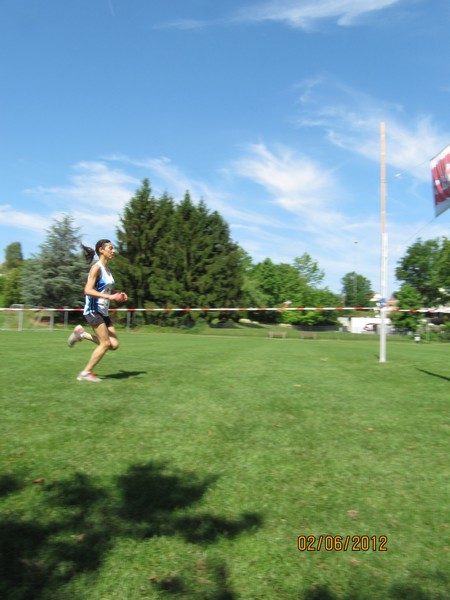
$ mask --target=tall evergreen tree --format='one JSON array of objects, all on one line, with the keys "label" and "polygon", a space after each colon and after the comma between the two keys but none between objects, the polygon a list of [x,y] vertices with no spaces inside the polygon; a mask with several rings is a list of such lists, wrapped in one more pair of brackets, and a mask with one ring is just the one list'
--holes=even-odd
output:
[{"label": "tall evergreen tree", "polygon": [[78,229],[74,225],[73,218],[69,215],[64,215],[60,220],[56,220],[48,230],[46,240],[40,247],[40,253],[26,262],[23,272],[22,287],[23,300],[27,304],[52,308],[67,306],[76,307],[82,306],[83,300],[82,290],[86,279],[86,264],[80,252],[80,246],[81,240]]},{"label": "tall evergreen tree", "polygon": [[145,308],[146,302],[153,301],[152,286],[154,291],[158,290],[161,283],[161,266],[158,254],[163,252],[168,233],[173,212],[173,201],[165,195],[159,202],[153,195],[148,178],[144,179],[141,186],[126,206],[120,221],[120,226],[117,230],[117,254],[114,272],[117,286],[126,290],[128,295],[130,305],[136,308]]},{"label": "tall evergreen tree", "polygon": [[176,254],[176,234],[174,230],[175,210],[174,200],[165,193],[161,197],[158,201],[157,206],[157,213],[155,217],[156,238],[152,264],[152,273],[147,301],[157,306],[164,307],[175,306],[178,302],[177,289],[178,283],[175,276]]},{"label": "tall evergreen tree", "polygon": [[188,192],[175,209],[174,232],[177,238],[176,267],[176,278],[179,283],[179,302],[184,306],[192,306],[196,304],[207,307],[215,306],[228,307],[239,301],[242,295],[243,273],[242,254],[239,248],[231,239],[228,225],[216,211],[210,213],[203,201],[196,206],[192,201]]},{"label": "tall evergreen tree", "polygon": [[207,307],[218,306],[227,307],[237,303],[240,297],[243,278],[243,252],[230,238],[228,225],[217,212],[210,213],[204,202],[193,203],[188,192],[177,205],[166,193],[159,199],[154,197],[148,180],[144,180],[142,185],[124,209],[117,235],[118,239],[114,273],[119,286],[127,291],[131,305],[141,308],[153,306],[162,307]]}]

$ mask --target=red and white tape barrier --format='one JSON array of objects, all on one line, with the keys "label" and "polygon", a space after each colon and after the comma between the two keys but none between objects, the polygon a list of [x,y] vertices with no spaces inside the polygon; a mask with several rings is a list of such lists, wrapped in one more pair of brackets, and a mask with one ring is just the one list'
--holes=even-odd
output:
[{"label": "red and white tape barrier", "polygon": [[[175,308],[171,307],[161,308],[110,308],[109,310],[115,312],[217,312],[276,312],[301,311],[379,311],[384,309],[371,307],[289,307],[285,308],[281,307],[250,307],[244,308],[232,307],[218,307],[192,308],[188,307],[182,308]],[[37,312],[41,311],[56,312],[82,312],[83,308],[0,308],[0,311],[13,312]],[[398,312],[421,313],[450,313],[450,307],[411,309],[400,309],[393,307],[384,307],[385,313]]]}]

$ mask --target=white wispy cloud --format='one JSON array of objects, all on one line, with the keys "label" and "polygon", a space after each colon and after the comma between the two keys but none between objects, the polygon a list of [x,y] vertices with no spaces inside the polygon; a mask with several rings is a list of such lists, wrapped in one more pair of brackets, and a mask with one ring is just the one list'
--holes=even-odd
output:
[{"label": "white wispy cloud", "polygon": [[341,284],[340,279],[346,273],[358,269],[378,287],[380,260],[380,225],[377,213],[368,216],[349,209],[345,202],[346,188],[338,176],[325,165],[284,146],[271,147],[261,144],[248,146],[246,154],[233,163],[236,176],[250,180],[263,189],[267,202],[278,207],[278,217],[284,221],[283,232],[266,231],[248,232],[248,237],[241,235],[245,247],[250,249],[257,261],[269,256],[276,262],[292,262],[293,258],[306,252],[311,254],[328,275],[327,282],[333,290],[339,291]]},{"label": "white wispy cloud", "polygon": [[282,23],[290,27],[307,31],[313,29],[320,21],[331,20],[342,26],[354,26],[365,17],[404,2],[404,0],[266,0],[265,2],[251,3],[232,14],[211,21],[187,18],[182,18],[153,26],[158,29],[172,28],[182,30],[196,30],[211,26],[226,25],[232,25],[244,22],[259,22],[270,21]]},{"label": "white wispy cloud", "polygon": [[89,238],[94,238],[106,230],[112,236],[119,222],[119,214],[129,200],[139,184],[139,180],[124,172],[116,169],[111,169],[107,164],[96,161],[91,162],[86,161],[76,164],[73,168],[75,174],[70,177],[66,186],[48,187],[41,186],[24,190],[26,196],[32,196],[45,207],[51,206],[52,210],[39,213],[31,211],[20,210],[7,204],[0,205],[0,226],[27,232],[31,235],[37,234],[44,240],[44,232],[49,230],[54,221],[60,219],[63,214],[71,214],[75,221],[76,226]]},{"label": "white wispy cloud", "polygon": [[[188,189],[194,201],[203,198],[210,209],[218,210],[239,236],[248,251],[258,260],[271,256],[273,260],[288,261],[307,250],[308,241],[322,248],[324,253],[332,251],[335,257],[341,252],[345,259],[356,235],[376,240],[378,233],[376,219],[347,214],[337,209],[340,199],[344,202],[345,188],[332,170],[287,146],[279,145],[272,147],[260,143],[247,145],[241,156],[231,162],[225,169],[229,191],[225,193],[221,181],[211,184],[191,178],[167,158],[132,161],[135,166],[145,167],[148,173],[173,195],[180,197]],[[242,183],[245,179],[252,187],[252,192],[242,191]],[[257,203],[259,210],[251,208]]]},{"label": "white wispy cloud", "polygon": [[282,22],[292,27],[307,30],[312,28],[317,22],[327,19],[335,20],[339,25],[344,26],[354,25],[358,20],[367,15],[390,7],[401,2],[401,0],[301,0],[271,0],[246,7],[240,10],[238,14],[238,19],[250,21],[277,21]]},{"label": "white wispy cloud", "polygon": [[6,204],[4,205],[0,205],[0,225],[4,225],[11,228],[15,228],[39,233],[45,230],[49,226],[51,219],[42,216],[36,213],[26,212],[15,209],[10,205]]},{"label": "white wispy cloud", "polygon": [[249,147],[247,155],[235,162],[236,174],[241,177],[247,178],[263,188],[270,204],[275,204],[285,212],[278,215],[284,222],[285,239],[280,244],[292,253],[292,245],[289,239],[298,238],[321,249],[323,254],[332,253],[335,259],[341,251],[345,257],[355,238],[362,237],[366,240],[377,238],[379,229],[376,215],[372,217],[353,211],[346,204],[346,191],[345,186],[327,165],[315,161],[288,148],[279,146],[273,150],[260,143]]},{"label": "white wispy cloud", "polygon": [[319,212],[323,212],[330,209],[330,199],[339,195],[339,185],[332,173],[306,156],[296,154],[293,150],[281,145],[273,152],[264,144],[250,145],[248,154],[234,163],[235,168],[238,175],[252,180],[265,188],[273,196],[273,201],[286,210],[300,214],[308,213],[312,208]]},{"label": "white wispy cloud", "polygon": [[70,210],[82,207],[90,207],[88,213],[97,214],[104,209],[116,211],[120,211],[129,199],[131,195],[139,184],[139,180],[119,170],[111,169],[104,162],[91,161],[85,161],[76,164],[73,168],[75,174],[71,176],[69,184],[63,187],[40,187],[27,190],[27,192],[45,198],[54,199],[67,204]]},{"label": "white wispy cloud", "polygon": [[[284,224],[275,219],[258,212],[243,209],[235,204],[237,199],[233,194],[226,191],[220,182],[214,185],[190,176],[181,168],[168,158],[164,157],[145,159],[136,159],[120,155],[114,155],[107,158],[142,170],[151,181],[156,193],[160,194],[165,191],[176,200],[181,199],[187,191],[195,203],[203,199],[210,210],[217,210],[225,219],[234,219],[240,222],[266,226],[282,227]],[[224,168],[222,172],[230,176],[230,171]]]},{"label": "white wispy cloud", "polygon": [[450,132],[445,132],[429,115],[407,116],[401,106],[371,97],[339,82],[328,76],[323,76],[303,82],[299,87],[299,113],[295,122],[298,127],[313,127],[321,129],[331,143],[352,153],[373,161],[380,161],[380,123],[385,122],[386,142],[386,163],[401,172],[408,171],[412,176],[424,181],[429,180],[429,160],[448,143]]},{"label": "white wispy cloud", "polygon": [[172,29],[185,30],[185,31],[202,29],[211,24],[203,20],[195,19],[179,19],[154,26],[154,29]]},{"label": "white wispy cloud", "polygon": [[[69,177],[67,185],[51,187],[40,186],[25,190],[28,196],[33,196],[44,205],[53,207],[55,211],[46,218],[37,218],[32,214],[15,215],[16,226],[31,230],[38,229],[42,232],[49,229],[50,225],[64,214],[71,214],[84,239],[94,244],[98,237],[109,237],[114,238],[116,229],[119,223],[119,215],[140,184],[139,180],[122,170],[112,168],[103,161],[82,161],[72,166],[72,173]],[[12,224],[14,215],[6,214],[5,219]],[[0,223],[2,218],[0,214]]]}]

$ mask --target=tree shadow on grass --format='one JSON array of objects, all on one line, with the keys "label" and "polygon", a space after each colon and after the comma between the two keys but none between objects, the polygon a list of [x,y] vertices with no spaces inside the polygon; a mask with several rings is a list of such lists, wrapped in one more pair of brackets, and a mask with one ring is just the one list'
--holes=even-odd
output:
[{"label": "tree shadow on grass", "polygon": [[[448,592],[429,592],[423,589],[421,585],[415,582],[405,580],[403,583],[398,582],[390,585],[385,591],[379,590],[380,593],[375,593],[377,599],[382,598],[385,600],[448,600]],[[327,584],[320,584],[311,586],[304,594],[299,596],[303,600],[373,600],[375,591],[365,590],[364,587],[355,582],[351,582],[349,587],[353,590],[338,596]],[[440,578],[444,588],[448,589],[449,577],[441,573]]]},{"label": "tree shadow on grass", "polygon": [[[176,472],[161,464],[134,465],[108,487],[99,486],[86,474],[76,473],[70,478],[42,486],[36,497],[40,505],[37,511],[41,518],[32,520],[19,513],[0,520],[0,598],[7,600],[25,600],[60,597],[60,588],[82,573],[94,573],[101,567],[106,556],[120,537],[143,539],[159,536],[176,536],[194,544],[209,545],[224,537],[232,539],[261,525],[261,518],[255,514],[243,514],[236,519],[228,519],[205,512],[192,514],[215,478],[202,479],[192,473]],[[208,567],[208,577],[204,579],[204,592],[188,597],[209,600],[232,600],[234,596],[227,583],[226,565],[218,563]],[[152,582],[161,591],[172,595],[194,589],[190,577],[169,576]],[[6,481],[8,493],[18,493],[22,486],[19,481]]]},{"label": "tree shadow on grass", "polygon": [[161,579],[154,579],[153,584],[157,590],[168,596],[177,597],[184,600],[188,598],[191,600],[237,600],[238,596],[232,590],[229,583],[229,575],[225,564],[221,561],[213,561],[202,564],[202,576],[194,578],[183,578],[176,574],[166,576]]},{"label": "tree shadow on grass", "polygon": [[156,535],[180,535],[188,542],[196,544],[210,544],[216,542],[219,537],[233,538],[241,533],[257,527],[262,523],[258,515],[245,513],[235,521],[206,513],[190,515],[182,511],[199,502],[207,490],[217,478],[202,481],[191,474],[183,480],[177,476],[169,473],[163,473],[152,465],[131,467],[127,474],[118,478],[118,486],[121,491],[122,503],[119,509],[119,516],[126,521],[132,533],[141,537],[152,537]]},{"label": "tree shadow on grass", "polygon": [[24,485],[17,477],[10,475],[0,475],[0,498],[2,497],[18,491],[22,489]]},{"label": "tree shadow on grass", "polygon": [[137,377],[140,375],[146,374],[148,372],[146,371],[128,371],[120,370],[119,372],[110,374],[104,376],[104,379],[125,379],[133,377]]},{"label": "tree shadow on grass", "polygon": [[450,381],[450,377],[442,375],[425,370],[426,369],[417,368],[417,370],[428,375],[442,379],[447,380],[445,381]]}]

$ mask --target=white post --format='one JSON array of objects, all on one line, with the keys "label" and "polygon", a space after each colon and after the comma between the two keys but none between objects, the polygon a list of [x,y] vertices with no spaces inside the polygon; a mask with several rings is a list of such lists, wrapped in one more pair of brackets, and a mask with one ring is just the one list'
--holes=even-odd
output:
[{"label": "white post", "polygon": [[381,161],[381,168],[380,173],[381,189],[380,193],[381,199],[381,285],[380,314],[381,318],[380,331],[380,353],[379,362],[383,363],[386,362],[386,316],[387,294],[387,244],[386,221],[386,187],[385,164],[385,124],[381,122],[380,127]]}]

